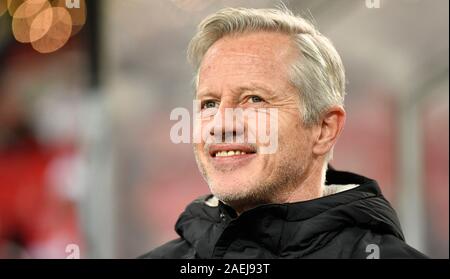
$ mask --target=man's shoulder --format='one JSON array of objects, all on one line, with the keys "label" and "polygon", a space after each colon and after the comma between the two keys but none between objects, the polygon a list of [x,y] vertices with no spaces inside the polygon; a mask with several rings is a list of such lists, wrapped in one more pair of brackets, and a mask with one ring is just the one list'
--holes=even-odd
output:
[{"label": "man's shoulder", "polygon": [[424,259],[428,258],[428,257],[414,248],[407,244],[404,240],[397,237],[391,234],[382,234],[374,233],[373,231],[367,230],[364,234],[355,244],[351,258],[370,258],[377,259],[375,258],[386,259],[405,259],[409,258],[414,259]]},{"label": "man's shoulder", "polygon": [[138,257],[138,259],[190,259],[195,257],[195,252],[192,248],[190,244],[183,239],[179,238],[168,242]]},{"label": "man's shoulder", "polygon": [[406,258],[423,259],[427,259],[428,257],[408,244],[403,240],[396,237],[392,235],[383,235],[381,238],[381,243],[380,250],[382,258]]}]

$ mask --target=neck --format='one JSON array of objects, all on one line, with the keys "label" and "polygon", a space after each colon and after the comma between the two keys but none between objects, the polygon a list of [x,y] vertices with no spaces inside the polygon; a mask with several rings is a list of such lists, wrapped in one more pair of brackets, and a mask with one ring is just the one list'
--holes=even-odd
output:
[{"label": "neck", "polygon": [[261,203],[262,199],[257,202],[248,200],[241,200],[239,203],[229,204],[228,205],[235,209],[238,215],[245,211],[249,210],[263,204],[278,204],[300,202],[315,199],[323,196],[323,195],[327,165],[322,162],[314,162],[304,172],[300,180],[284,189],[280,192],[275,194],[272,193],[270,198],[264,199],[266,202]]},{"label": "neck", "polygon": [[294,186],[280,194],[278,203],[291,203],[298,202],[315,199],[323,196],[323,193],[325,181],[325,176],[327,168],[327,165],[322,162],[314,162],[309,169],[305,170],[305,173],[301,181]]}]

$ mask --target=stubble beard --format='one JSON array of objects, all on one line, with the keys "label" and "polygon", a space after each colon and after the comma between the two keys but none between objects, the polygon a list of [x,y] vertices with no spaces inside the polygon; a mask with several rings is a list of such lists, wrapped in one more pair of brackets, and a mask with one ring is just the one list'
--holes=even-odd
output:
[{"label": "stubble beard", "polygon": [[[194,152],[196,161],[199,169],[203,177],[207,183],[212,194],[220,200],[231,207],[240,212],[265,204],[276,203],[280,203],[294,190],[298,187],[303,173],[304,173],[307,167],[291,154],[291,158],[284,157],[275,169],[268,177],[257,179],[250,177],[244,183],[248,185],[241,185],[238,191],[231,191],[219,185],[220,181],[215,181],[208,175],[207,168],[200,159],[196,146],[194,146]],[[219,171],[233,171],[231,169]],[[236,181],[236,183],[242,183],[242,181]],[[298,163],[293,165],[293,162]],[[280,148],[278,151],[282,151]]]}]

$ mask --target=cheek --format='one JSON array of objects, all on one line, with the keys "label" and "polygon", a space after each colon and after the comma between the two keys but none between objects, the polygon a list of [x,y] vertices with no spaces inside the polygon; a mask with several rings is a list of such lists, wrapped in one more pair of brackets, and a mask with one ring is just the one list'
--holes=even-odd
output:
[{"label": "cheek", "polygon": [[193,136],[194,147],[195,146],[205,145],[204,144],[206,139],[208,139],[209,133],[211,128],[213,124],[211,120],[209,118],[205,119],[201,117],[194,119]]},{"label": "cheek", "polygon": [[271,150],[276,148],[278,144],[279,130],[278,112],[273,108],[268,109],[247,109],[243,116],[244,122],[245,137],[248,143],[253,144],[257,144],[261,148],[265,148],[266,153],[264,153],[262,149],[258,150],[264,154],[272,154]]},{"label": "cheek", "polygon": [[302,134],[300,133],[301,127],[299,118],[296,118],[296,114],[280,114],[278,123],[279,129],[280,138],[286,138],[290,139],[294,136],[298,136]]},{"label": "cheek", "polygon": [[286,119],[280,119],[279,130],[279,137],[280,145],[286,150],[290,150],[291,153],[293,149],[298,155],[298,152],[303,152],[308,149],[310,141],[310,132],[301,125],[300,120],[289,117],[289,119],[285,118]]},{"label": "cheek", "polygon": [[203,148],[203,144],[199,143],[195,143],[197,144],[193,144],[193,148],[195,155],[199,158],[203,158],[204,156]]}]

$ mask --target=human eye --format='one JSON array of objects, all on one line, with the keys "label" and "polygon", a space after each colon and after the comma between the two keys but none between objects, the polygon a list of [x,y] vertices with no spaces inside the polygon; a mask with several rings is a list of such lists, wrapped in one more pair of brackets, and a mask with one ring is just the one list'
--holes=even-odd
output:
[{"label": "human eye", "polygon": [[202,110],[209,109],[218,108],[220,103],[215,100],[204,100],[206,101],[202,101]]},{"label": "human eye", "polygon": [[265,101],[262,98],[256,95],[251,95],[250,97],[249,95],[248,102],[251,103],[259,103]]},{"label": "human eye", "polygon": [[217,101],[213,100],[207,100],[203,101],[201,106],[202,110],[207,109],[217,108],[219,105],[219,103]]}]

